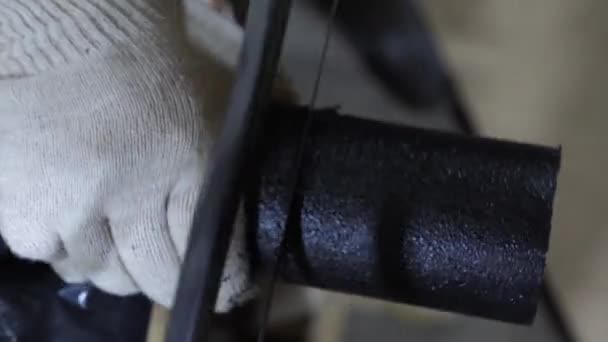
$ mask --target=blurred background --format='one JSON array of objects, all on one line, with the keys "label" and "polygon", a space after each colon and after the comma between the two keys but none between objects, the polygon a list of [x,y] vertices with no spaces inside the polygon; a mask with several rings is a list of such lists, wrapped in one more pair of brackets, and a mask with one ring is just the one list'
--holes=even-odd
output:
[{"label": "blurred background", "polygon": [[[343,1],[338,13],[337,30],[331,42],[320,91],[319,107],[341,105],[342,112],[386,121],[458,132],[472,128],[480,135],[562,147],[563,155],[548,263],[548,278],[554,291],[554,302],[543,303],[533,327],[521,327],[478,319],[437,313],[353,297],[310,291],[302,295],[309,301],[323,303],[317,313],[307,320],[308,339],[312,341],[449,341],[605,341],[608,334],[608,277],[603,272],[604,260],[608,260],[608,227],[603,216],[607,209],[608,181],[605,175],[608,159],[607,116],[603,113],[608,107],[603,84],[608,73],[603,64],[608,56],[604,43],[608,35],[608,25],[604,19],[608,3],[597,0],[570,1],[562,0],[510,0],[419,1],[399,0],[365,1]],[[310,96],[325,32],[329,1],[295,1],[283,57],[285,71],[305,103]],[[278,311],[274,317],[297,317],[297,312],[290,316]]]}]

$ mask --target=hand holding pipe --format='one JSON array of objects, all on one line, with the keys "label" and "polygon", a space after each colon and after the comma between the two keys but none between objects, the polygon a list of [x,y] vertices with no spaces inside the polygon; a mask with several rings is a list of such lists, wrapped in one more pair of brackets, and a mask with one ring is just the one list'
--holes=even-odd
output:
[{"label": "hand holding pipe", "polygon": [[[316,111],[303,165],[303,182],[297,193],[299,215],[287,244],[287,261],[280,272],[284,281],[519,323],[530,323],[534,316],[544,269],[560,153],[554,149],[396,126],[340,115],[332,110]],[[294,107],[274,107],[267,117],[267,127],[258,171],[251,176],[245,194],[251,245],[259,267],[274,264],[287,216],[288,185],[295,172],[295,154],[306,109]]]}]

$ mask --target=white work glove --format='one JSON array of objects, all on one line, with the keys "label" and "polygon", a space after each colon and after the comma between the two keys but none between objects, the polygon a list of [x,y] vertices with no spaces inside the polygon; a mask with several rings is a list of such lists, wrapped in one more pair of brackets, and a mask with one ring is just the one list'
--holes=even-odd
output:
[{"label": "white work glove", "polygon": [[[227,82],[215,79],[220,74],[215,64],[204,62],[188,52],[181,29],[175,22],[175,0],[0,0],[0,234],[14,253],[25,258],[47,262],[68,282],[90,281],[103,290],[121,295],[143,292],[156,302],[168,307],[172,305],[196,200],[202,189],[210,151],[221,120],[217,115],[220,102],[226,101],[225,96],[218,96],[215,83]],[[216,309],[225,311],[248,295],[250,290],[243,232],[243,219],[238,218]]]}]

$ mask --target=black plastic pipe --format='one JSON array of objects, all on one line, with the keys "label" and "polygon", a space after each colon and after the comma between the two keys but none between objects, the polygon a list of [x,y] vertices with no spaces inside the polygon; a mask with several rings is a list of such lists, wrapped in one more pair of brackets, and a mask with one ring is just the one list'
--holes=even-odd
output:
[{"label": "black plastic pipe", "polygon": [[[518,323],[530,323],[535,315],[545,264],[560,152],[555,149],[390,125],[341,115],[332,110],[316,111],[303,164],[302,181],[297,193],[297,220],[290,222],[287,257],[280,272],[282,279],[288,282]],[[245,198],[251,243],[258,265],[273,265],[282,239],[287,212],[290,181],[295,173],[297,144],[305,117],[305,108],[276,108],[268,117],[262,156],[257,174],[251,174]]]}]

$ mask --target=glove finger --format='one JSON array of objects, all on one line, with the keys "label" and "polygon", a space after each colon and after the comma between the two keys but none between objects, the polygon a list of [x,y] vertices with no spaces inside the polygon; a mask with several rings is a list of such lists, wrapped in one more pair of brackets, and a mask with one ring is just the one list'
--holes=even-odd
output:
[{"label": "glove finger", "polygon": [[170,196],[167,207],[167,216],[170,235],[179,255],[179,259],[183,261],[187,247],[188,240],[193,218],[201,188],[200,182],[191,183],[184,179],[181,179],[176,186]]},{"label": "glove finger", "polygon": [[199,196],[203,189],[203,185],[206,168],[205,157],[198,155],[193,155],[191,159],[183,165],[177,181],[172,190],[167,205],[167,216],[170,234],[174,244],[177,249],[179,257],[183,261],[187,246],[190,231]]},{"label": "glove finger", "polygon": [[128,206],[115,208],[109,211],[110,225],[119,256],[131,277],[139,288],[154,301],[167,307],[172,305],[174,293],[178,280],[180,263],[177,252],[169,233],[166,213],[165,196],[152,196],[143,201],[131,201]]},{"label": "glove finger", "polygon": [[69,283],[83,283],[87,281],[87,277],[83,274],[78,266],[73,263],[73,260],[67,257],[67,250],[66,252],[66,257],[61,260],[55,261],[50,263],[51,267],[55,272],[64,282]]},{"label": "glove finger", "polygon": [[107,219],[96,217],[86,220],[84,224],[71,225],[63,224],[59,232],[68,256],[67,260],[59,264],[53,264],[56,271],[66,281],[73,282],[75,277],[83,278],[92,282],[99,288],[107,292],[118,295],[124,295],[133,294],[139,290],[129,275],[119,256],[113,240],[110,228]]},{"label": "glove finger", "polygon": [[28,206],[11,203],[7,200],[0,203],[5,208],[0,208],[0,234],[14,255],[27,259],[48,262],[52,262],[62,260],[66,257],[59,235],[51,229],[52,224],[52,220],[46,219],[53,216],[30,210],[33,206]]}]

